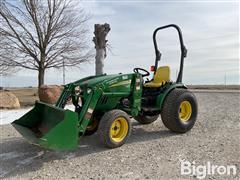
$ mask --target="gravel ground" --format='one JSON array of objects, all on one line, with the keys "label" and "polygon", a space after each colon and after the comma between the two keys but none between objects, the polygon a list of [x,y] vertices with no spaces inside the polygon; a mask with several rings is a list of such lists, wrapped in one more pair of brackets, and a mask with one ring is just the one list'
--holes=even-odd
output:
[{"label": "gravel ground", "polygon": [[235,165],[237,168],[237,174],[232,176],[208,175],[206,179],[240,179],[239,170],[240,172],[240,118],[239,114],[240,110],[240,93],[212,93],[202,92],[196,94],[199,105],[199,112],[198,119],[193,129],[189,132],[185,134],[178,134],[172,133],[165,128],[160,119],[152,124],[148,125],[141,125],[133,120],[133,131],[132,135],[127,143],[121,147],[116,149],[108,149],[103,147],[98,143],[97,134],[87,137],[81,139],[77,150],[73,151],[63,152],[46,151],[28,143],[9,125],[0,126],[1,130],[0,159],[0,178],[7,179],[122,179],[196,179],[196,176],[182,176],[180,173],[180,164],[181,160],[194,161],[196,165],[205,165],[208,161],[215,165]]}]

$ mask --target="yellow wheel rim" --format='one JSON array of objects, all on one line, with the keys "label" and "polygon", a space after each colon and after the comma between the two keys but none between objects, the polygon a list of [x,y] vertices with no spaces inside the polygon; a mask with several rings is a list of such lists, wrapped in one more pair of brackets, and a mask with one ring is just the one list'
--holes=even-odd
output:
[{"label": "yellow wheel rim", "polygon": [[112,124],[110,128],[110,137],[113,141],[117,142],[121,142],[127,135],[129,127],[128,124],[127,120],[123,117],[118,117],[120,118],[115,119]]},{"label": "yellow wheel rim", "polygon": [[181,101],[179,112],[179,117],[181,121],[186,122],[190,119],[192,112],[192,107],[189,101],[183,101],[182,103]]}]

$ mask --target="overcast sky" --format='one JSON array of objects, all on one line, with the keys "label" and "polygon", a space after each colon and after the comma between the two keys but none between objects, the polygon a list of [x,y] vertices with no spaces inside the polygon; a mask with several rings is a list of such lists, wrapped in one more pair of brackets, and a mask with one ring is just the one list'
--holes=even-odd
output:
[{"label": "overcast sky", "polygon": [[[157,27],[173,23],[179,25],[182,30],[185,44],[188,50],[188,55],[185,61],[183,80],[186,84],[223,84],[225,75],[227,79],[227,84],[240,84],[239,77],[239,1],[165,1],[102,1],[83,1],[82,5],[85,9],[87,13],[91,14],[91,18],[88,23],[89,29],[89,41],[93,36],[93,28],[95,23],[110,23],[111,29],[107,37],[111,48],[105,61],[104,71],[108,74],[117,73],[130,73],[134,67],[140,67],[149,70],[155,59],[152,40],[152,33]],[[171,69],[171,76],[174,81],[176,78],[176,73],[179,67],[179,62],[180,54],[177,33],[171,29],[160,32],[158,38],[159,48],[162,53],[162,58],[159,65],[169,65]],[[33,71],[29,71],[23,70],[9,77],[2,78],[2,82],[4,86],[37,86],[37,73]],[[83,64],[81,70],[75,70],[71,69],[66,72],[66,82],[70,82],[95,73],[94,59],[91,64]],[[62,84],[62,71],[47,71],[46,80],[46,84]],[[93,42],[90,46],[94,47]]]}]

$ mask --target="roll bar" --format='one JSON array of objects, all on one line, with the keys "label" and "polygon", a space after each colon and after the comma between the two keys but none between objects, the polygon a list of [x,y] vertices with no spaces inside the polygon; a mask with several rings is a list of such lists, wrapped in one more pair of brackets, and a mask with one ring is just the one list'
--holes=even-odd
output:
[{"label": "roll bar", "polygon": [[184,62],[184,59],[187,55],[187,50],[185,46],[184,45],[181,29],[177,25],[173,24],[168,24],[170,25],[163,26],[156,29],[155,30],[153,34],[153,40],[155,52],[156,57],[155,59],[154,74],[156,73],[158,66],[158,60],[159,62],[161,58],[161,54],[159,50],[158,51],[158,46],[156,40],[156,36],[158,31],[164,29],[172,27],[176,29],[178,33],[180,44],[181,55],[180,62],[180,68],[176,82],[182,82],[182,78]]}]

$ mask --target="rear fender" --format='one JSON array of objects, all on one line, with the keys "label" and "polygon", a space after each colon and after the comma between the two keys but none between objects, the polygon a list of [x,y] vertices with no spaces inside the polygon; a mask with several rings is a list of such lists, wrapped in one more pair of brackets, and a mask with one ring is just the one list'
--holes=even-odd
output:
[{"label": "rear fender", "polygon": [[180,88],[187,89],[187,86],[181,83],[176,83],[178,84],[172,84],[169,88],[164,91],[164,93],[160,94],[157,99],[157,107],[161,108],[159,109],[162,110],[163,104],[165,99],[169,93],[173,90],[177,88]]}]

